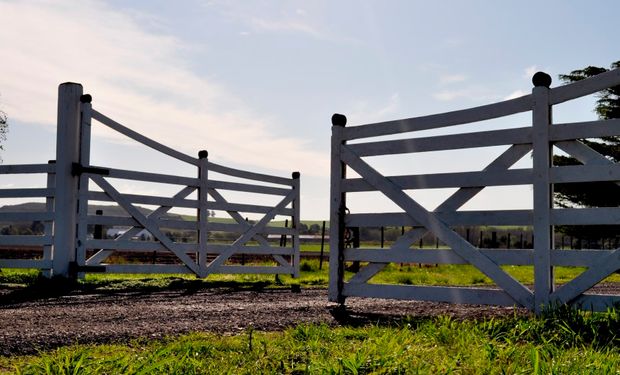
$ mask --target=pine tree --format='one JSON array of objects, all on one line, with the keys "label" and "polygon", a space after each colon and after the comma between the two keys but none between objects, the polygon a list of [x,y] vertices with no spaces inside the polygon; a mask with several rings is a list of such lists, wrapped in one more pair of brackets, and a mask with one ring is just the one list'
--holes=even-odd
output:
[{"label": "pine tree", "polygon": [[[588,183],[558,184],[554,186],[555,195],[554,199],[557,206],[562,207],[620,207],[620,186],[612,182],[592,182]],[[601,120],[620,118],[620,86],[614,86],[598,93],[594,111]],[[602,238],[610,238],[620,235],[620,225],[609,225],[605,226],[575,226],[558,228],[564,233],[588,240],[598,240]],[[620,162],[620,137],[605,137],[600,139],[580,140],[585,144],[610,160],[616,162]],[[602,67],[589,66],[583,69],[573,71],[568,74],[558,76],[563,81],[569,83],[586,79],[610,70]],[[582,164],[572,157],[557,155],[554,158],[554,165],[561,166]],[[620,68],[620,60],[611,64],[611,69]]]}]

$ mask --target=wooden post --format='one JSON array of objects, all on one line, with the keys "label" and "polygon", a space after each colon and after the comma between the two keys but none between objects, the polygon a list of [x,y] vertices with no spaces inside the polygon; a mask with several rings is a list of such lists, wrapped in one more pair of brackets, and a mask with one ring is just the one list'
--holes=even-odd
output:
[{"label": "wooden post", "polygon": [[380,236],[381,248],[384,248],[384,228],[382,225],[380,228]]},{"label": "wooden post", "polygon": [[292,263],[295,272],[291,275],[296,278],[299,277],[300,257],[300,240],[298,234],[301,226],[300,215],[300,172],[292,172],[293,186],[294,191],[295,189],[295,198],[292,203],[293,212],[294,212],[293,216],[291,219],[291,228],[295,229],[297,234],[293,234],[291,238],[293,250]]},{"label": "wooden post", "polygon": [[[85,244],[87,240],[88,230],[87,217],[88,219],[88,203],[89,177],[85,174],[79,174],[78,179],[78,202],[77,233],[76,262],[78,266],[86,266],[86,248]],[[79,145],[80,155],[79,163],[82,167],[86,167],[90,166],[91,121],[92,105],[91,106],[92,96],[87,94],[80,97],[81,108],[80,133]],[[85,273],[81,272],[76,275],[80,279],[85,278]],[[79,194],[83,192],[86,194]]]},{"label": "wooden post", "polygon": [[79,141],[80,137],[80,98],[83,93],[82,85],[75,83],[64,83],[59,86],[56,152],[56,191],[55,206],[56,218],[54,228],[54,240],[52,260],[53,275],[68,278],[70,265],[75,259],[76,221],[78,194],[78,178],[72,174],[72,165],[80,161]]},{"label": "wooden post", "polygon": [[330,250],[329,289],[328,296],[330,301],[344,304],[345,298],[342,293],[344,284],[344,233],[345,225],[344,220],[346,205],[346,194],[341,191],[341,180],[346,178],[346,165],[341,160],[341,148],[346,142],[343,138],[343,133],[347,120],[345,116],[340,114],[334,114],[331,119],[332,125],[331,147],[330,186]]},{"label": "wooden post", "polygon": [[534,86],[532,93],[534,103],[532,112],[533,120],[533,169],[534,179],[533,183],[534,205],[533,236],[534,258],[534,276],[535,280],[534,291],[534,311],[538,314],[549,305],[549,297],[553,290],[553,271],[551,263],[551,251],[554,247],[553,240],[553,228],[551,224],[551,211],[553,207],[553,189],[550,183],[550,168],[552,164],[552,149],[549,139],[549,129],[552,122],[551,117],[551,108],[549,102],[549,87],[551,83],[551,77],[545,73],[537,72],[532,79]]},{"label": "wooden post", "polygon": [[322,268],[324,253],[325,233],[326,227],[325,229],[326,223],[325,219],[324,221],[323,219],[322,225],[321,238],[320,257],[319,270],[323,269]]},{"label": "wooden post", "polygon": [[197,193],[198,195],[198,203],[199,207],[197,212],[198,228],[197,238],[198,246],[198,259],[196,260],[201,273],[206,273],[207,265],[208,230],[208,220],[209,216],[208,203],[208,150],[202,150],[198,152],[199,165],[198,163],[198,173],[199,185]]}]

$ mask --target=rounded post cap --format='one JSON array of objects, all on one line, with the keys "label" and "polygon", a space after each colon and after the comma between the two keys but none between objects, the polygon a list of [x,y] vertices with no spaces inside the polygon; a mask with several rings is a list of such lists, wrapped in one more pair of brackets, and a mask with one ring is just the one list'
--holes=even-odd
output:
[{"label": "rounded post cap", "polygon": [[91,103],[92,101],[92,96],[89,94],[85,94],[80,96],[80,102],[83,103]]},{"label": "rounded post cap", "polygon": [[203,159],[208,157],[208,151],[206,150],[200,150],[198,153],[198,155],[199,159]]},{"label": "rounded post cap", "polygon": [[300,172],[296,171],[294,172],[292,172],[292,178],[295,179],[299,179],[300,177]]},{"label": "rounded post cap", "polygon": [[549,88],[552,82],[552,80],[551,76],[544,72],[540,72],[535,73],[532,78],[532,82],[535,87],[545,87]]},{"label": "rounded post cap", "polygon": [[336,113],[332,115],[331,121],[333,126],[338,126],[342,127],[346,126],[347,120],[346,116],[341,114]]}]

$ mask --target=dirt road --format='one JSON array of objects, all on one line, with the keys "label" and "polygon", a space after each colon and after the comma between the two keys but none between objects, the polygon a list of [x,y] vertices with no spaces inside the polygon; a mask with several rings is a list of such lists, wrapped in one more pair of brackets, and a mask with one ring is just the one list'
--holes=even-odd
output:
[{"label": "dirt road", "polygon": [[[159,338],[196,331],[203,331],[225,334],[239,333],[252,324],[257,330],[276,331],[304,322],[323,323],[331,325],[364,324],[369,322],[382,323],[397,320],[407,316],[425,317],[445,314],[461,318],[486,317],[511,314],[516,311],[511,308],[474,306],[421,302],[408,302],[372,299],[349,298],[346,302],[346,312],[327,300],[327,291],[323,289],[304,289],[296,293],[289,289],[263,290],[242,290],[227,288],[214,288],[194,290],[185,289],[149,292],[131,291],[108,293],[92,293],[77,291],[55,296],[31,296],[23,292],[7,291],[0,293],[0,355],[30,354],[35,352],[75,343],[99,343],[124,342],[138,338]],[[517,309],[517,314],[528,314],[524,309]]]}]

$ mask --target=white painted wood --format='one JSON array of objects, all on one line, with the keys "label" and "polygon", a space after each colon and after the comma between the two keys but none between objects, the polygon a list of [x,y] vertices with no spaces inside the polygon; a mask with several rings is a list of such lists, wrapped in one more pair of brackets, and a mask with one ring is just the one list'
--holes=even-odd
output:
[{"label": "white painted wood", "polygon": [[55,188],[18,188],[16,189],[0,189],[0,198],[19,198],[42,197],[50,197],[54,196],[55,192]]},{"label": "white painted wood", "polygon": [[294,192],[292,192],[273,208],[272,211],[265,214],[262,219],[255,224],[246,232],[231,244],[230,248],[220,254],[207,265],[206,274],[198,274],[204,277],[210,273],[214,272],[228,259],[242,246],[253,238],[261,229],[265,227],[267,223],[271,221],[276,215],[279,212],[295,198]]},{"label": "white painted wood", "polygon": [[0,165],[0,174],[22,174],[45,173],[55,173],[55,164],[17,164],[15,165]]},{"label": "white painted wood", "polygon": [[216,189],[235,191],[244,192],[265,194],[274,195],[287,195],[290,191],[290,189],[273,187],[258,185],[254,185],[241,183],[237,183],[225,181],[213,180],[209,180],[207,183],[209,188]]},{"label": "white painted wood", "polygon": [[616,308],[619,303],[620,305],[620,296],[608,295],[599,295],[583,294],[571,302],[572,305],[582,310],[600,312],[605,312],[611,309]]},{"label": "white painted wood", "polygon": [[51,260],[41,260],[19,259],[0,259],[0,268],[20,268],[37,269],[48,270],[52,268],[52,264]]},{"label": "white painted wood", "polygon": [[[297,178],[293,178],[293,183],[294,197],[292,201],[292,206],[294,213],[291,219],[292,224],[292,228],[295,232],[292,236],[292,246],[294,250],[292,258],[292,272],[291,273],[294,278],[299,278],[300,254],[300,243],[299,232],[301,224],[300,217],[300,193],[301,189],[300,182],[300,177],[298,174]],[[279,263],[282,264],[283,259],[279,259]]]},{"label": "white painted wood", "polygon": [[[524,185],[532,183],[532,169],[512,169],[514,170],[471,172],[443,173],[419,175],[397,176],[386,176],[394,183],[403,189],[417,189],[450,188],[455,187],[464,188],[469,187],[517,185]],[[347,179],[342,182],[342,190],[348,192],[354,192],[371,191],[376,190],[368,182],[361,178],[356,178],[352,179]]]},{"label": "white painted wood", "polygon": [[[76,245],[76,261],[78,266],[84,266],[86,263],[86,251],[85,244],[87,239],[88,231],[87,217],[88,215],[88,200],[86,194],[78,194],[77,240]],[[80,164],[84,167],[90,166],[91,123],[91,115],[92,107],[91,103],[81,103],[80,141]],[[89,177],[85,174],[81,174],[78,179],[78,191],[88,192],[89,188]],[[83,278],[84,274],[79,274],[77,278]]]},{"label": "white painted wood", "polygon": [[198,159],[192,157],[186,154],[180,152],[153,140],[126,127],[93,109],[92,112],[92,118],[122,134],[132,139],[164,154],[193,165],[198,165]]},{"label": "white painted wood", "polygon": [[554,266],[568,266],[591,267],[597,260],[610,254],[610,250],[589,250],[581,249],[579,250],[553,250],[551,254],[551,261]]},{"label": "white painted wood", "polygon": [[[348,283],[355,284],[363,284],[369,281],[375,275],[386,267],[388,263],[378,263],[370,263],[363,267],[348,280]],[[345,259],[349,249],[345,249]],[[366,261],[366,259],[363,260]]]},{"label": "white painted wood", "polygon": [[330,248],[329,257],[329,280],[328,299],[332,302],[344,303],[344,297],[342,293],[344,274],[344,246],[342,236],[342,232],[344,228],[344,213],[343,211],[346,207],[346,195],[342,190],[341,181],[346,178],[346,165],[342,162],[340,153],[342,145],[346,143],[343,137],[344,127],[334,125],[332,128],[331,140],[330,179],[330,221],[329,244]]},{"label": "white painted wood", "polygon": [[[42,276],[48,278],[52,278],[52,262],[53,250],[52,243],[43,246],[43,261],[47,266],[42,267]],[[54,219],[50,220],[44,222],[44,236],[53,236],[54,224]],[[54,196],[47,196],[45,203],[46,211],[52,213],[55,218],[54,205]],[[46,184],[48,189],[55,189],[55,172],[50,172],[47,176]],[[48,161],[49,165],[55,166],[55,161]]]},{"label": "white painted wood", "polygon": [[588,269],[572,280],[558,288],[550,297],[550,302],[563,304],[572,300],[589,289],[620,268],[620,249],[609,252],[604,256],[598,258]]},{"label": "white painted wood", "polygon": [[614,164],[612,165],[599,165],[577,166],[564,166],[551,168],[550,177],[552,183],[568,183],[583,182],[606,181],[620,181],[620,165]]},{"label": "white painted wood", "polygon": [[[244,246],[236,246],[235,254],[267,255],[293,255],[296,250],[292,247],[285,247],[262,245],[246,245]],[[217,244],[209,243],[208,248],[209,253],[220,254],[228,251],[234,245],[230,244]]]},{"label": "white painted wood", "polygon": [[366,284],[357,284],[345,283],[343,293],[347,296],[355,296],[377,298],[408,300],[415,300],[464,304],[511,306],[519,305],[518,301],[513,300],[510,295],[501,290],[476,288],[424,286],[396,285]]},{"label": "white painted wood", "polygon": [[[110,226],[139,226],[139,223],[134,219],[130,217],[112,216],[97,216],[89,215],[86,222],[90,225],[97,225],[95,224]],[[162,218],[157,218],[158,227],[162,228],[175,229],[196,230],[198,229],[198,225],[196,221],[187,221]]]},{"label": "white painted wood", "polygon": [[620,224],[620,208],[616,207],[611,208],[591,208],[569,209],[554,209],[551,213],[551,223],[555,225],[616,225]]},{"label": "white painted wood", "polygon": [[[532,221],[532,210],[505,210],[503,211],[479,211],[433,212],[438,218],[450,226],[483,225],[505,225],[507,226],[516,225],[520,226],[531,225]],[[406,226],[418,226],[421,224],[405,213],[360,213],[347,215],[346,220],[346,225],[354,227]]]},{"label": "white painted wood", "polygon": [[210,165],[210,171],[231,176],[241,178],[282,185],[292,186],[293,182],[292,179],[251,172],[241,170],[229,167],[227,167],[211,162]]},{"label": "white painted wood", "polygon": [[551,185],[552,181],[550,170],[552,163],[552,148],[549,141],[549,135],[551,120],[551,110],[549,104],[549,88],[538,86],[533,89],[532,95],[534,99],[534,105],[532,113],[533,119],[533,162],[534,178],[533,185],[534,205],[533,228],[535,255],[535,270],[534,274],[535,282],[535,294],[534,309],[537,314],[549,304],[549,296],[553,291],[553,271],[551,263],[551,252],[553,248],[553,228],[551,224],[551,211],[553,207],[553,190]]},{"label": "white painted wood", "polygon": [[494,281],[523,306],[532,307],[533,297],[530,291],[488,258],[482,254],[437,218],[426,210],[401,190],[350,151],[344,144],[341,148],[341,158],[350,167],[380,190],[389,198],[411,216],[417,220],[425,227],[437,235],[441,241],[447,244],[459,255],[467,260]]},{"label": "white painted wood", "polygon": [[54,220],[55,217],[53,212],[0,212],[0,222],[19,222],[42,221],[49,221]]},{"label": "white painted wood", "polygon": [[248,266],[250,265],[242,266],[228,265],[224,265],[219,267],[217,271],[211,273],[234,274],[292,274],[295,272],[295,268],[291,266],[286,267],[280,266]]},{"label": "white painted wood", "polygon": [[[247,213],[260,213],[264,214],[272,211],[274,207],[268,206],[236,203],[222,202],[218,201],[214,201],[209,203],[210,209],[215,210],[231,211]],[[294,213],[293,209],[289,208],[281,207],[275,214],[279,215],[292,216]]]},{"label": "white painted wood", "polygon": [[449,126],[465,124],[497,118],[530,110],[532,105],[532,99],[530,94],[522,97],[501,102],[468,109],[420,117],[391,121],[382,122],[373,124],[344,128],[343,140],[349,140],[416,131],[440,128]]},{"label": "white painted wood", "polygon": [[583,122],[564,124],[554,124],[550,129],[550,141],[561,141],[590,138],[598,138],[618,135],[618,129],[620,125],[620,119],[613,119],[611,120],[603,120]]},{"label": "white painted wood", "polygon": [[607,159],[607,158],[585,144],[580,141],[576,140],[577,141],[568,141],[556,142],[555,146],[566,152],[573,157],[585,165],[610,165],[614,164],[611,160]]},{"label": "white painted wood", "polygon": [[[151,241],[113,240],[109,238],[104,240],[86,240],[86,248],[91,249],[106,249],[111,252],[115,250],[142,252],[162,251],[160,252],[170,253],[170,250],[159,242]],[[175,247],[179,252],[190,253],[197,251],[197,243],[175,243]],[[95,265],[96,263],[93,258],[90,258],[87,263],[89,265]]]},{"label": "white painted wood", "polygon": [[[246,231],[249,227],[248,225],[235,224],[229,223],[225,223],[209,222],[208,227],[209,231],[215,231],[237,233],[242,233]],[[291,228],[279,227],[271,226],[267,226],[261,230],[260,234],[274,234],[291,236],[296,234],[298,230]]]},{"label": "white painted wood", "polygon": [[[345,261],[357,261],[379,263],[410,263],[433,264],[470,264],[464,259],[452,250],[436,249],[365,249],[345,249]],[[529,249],[480,249],[480,253],[492,260],[495,263],[501,265],[533,265],[533,250]],[[349,282],[353,282],[352,278]]]},{"label": "white painted wood", "polygon": [[[499,171],[507,169],[517,162],[531,150],[531,144],[527,144],[525,145],[514,145],[510,147],[487,166],[483,171]],[[436,208],[436,211],[455,211],[466,203],[483,190],[483,187],[473,187],[469,188],[462,188],[450,196],[449,198]]]},{"label": "white painted wood", "polygon": [[133,274],[185,274],[193,272],[183,265],[150,264],[129,264],[125,265],[105,265],[106,269],[106,273]]},{"label": "white painted wood", "polygon": [[[123,198],[135,204],[141,204],[161,206],[166,206],[190,208],[198,208],[198,204],[197,200],[191,199],[175,198],[129,194],[121,194]],[[94,191],[90,191],[86,194],[89,200],[93,201],[110,202],[114,202],[114,198],[102,192]]]},{"label": "white painted wood", "polygon": [[101,188],[133,217],[159,241],[167,248],[171,251],[191,270],[198,274],[199,274],[199,270],[197,264],[190,258],[173,242],[164,235],[159,229],[154,221],[146,217],[137,209],[122,195],[100,176],[91,176],[92,180]]},{"label": "white painted wood", "polygon": [[115,178],[150,182],[172,184],[194,187],[198,187],[200,180],[196,178],[154,173],[125,170],[110,168],[103,168],[109,171],[108,177]]},{"label": "white painted wood", "polygon": [[207,262],[208,227],[209,215],[208,188],[207,184],[208,178],[208,158],[206,157],[199,157],[198,173],[199,187],[197,192],[199,206],[197,211],[198,225],[198,231],[197,235],[198,245],[198,265],[201,272],[206,272]]},{"label": "white painted wood", "polygon": [[592,94],[613,86],[620,85],[620,69],[616,69],[594,76],[590,78],[554,88],[550,91],[550,104],[558,104],[573,99]]},{"label": "white painted wood", "polygon": [[352,144],[348,145],[349,149],[357,155],[362,157],[366,156],[389,155],[407,153],[450,150],[459,149],[485,147],[518,144],[525,144],[532,143],[532,128],[528,128],[509,129],[469,133],[406,139]]},{"label": "white painted wood", "polygon": [[69,277],[69,265],[75,258],[76,217],[73,213],[77,212],[78,186],[77,177],[72,175],[72,164],[79,162],[80,112],[80,98],[83,92],[81,85],[74,83],[64,83],[59,86],[58,97],[58,106],[56,152],[56,186],[55,209],[58,214],[55,219],[53,255],[53,276]]},{"label": "white painted wood", "polygon": [[39,235],[0,235],[0,245],[9,246],[26,246],[47,245],[51,244],[53,240],[53,236]]}]

